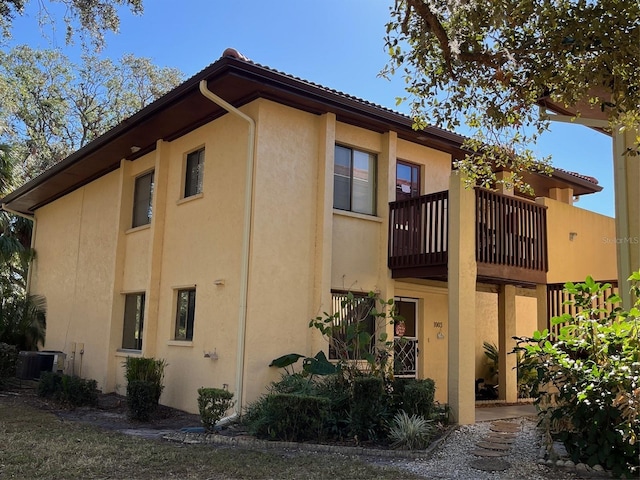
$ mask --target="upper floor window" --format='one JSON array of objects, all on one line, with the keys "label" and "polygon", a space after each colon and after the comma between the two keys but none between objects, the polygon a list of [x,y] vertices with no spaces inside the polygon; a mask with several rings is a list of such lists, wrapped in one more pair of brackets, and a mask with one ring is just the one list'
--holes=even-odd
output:
[{"label": "upper floor window", "polygon": [[134,198],[132,228],[148,224],[151,222],[152,214],[152,201],[154,186],[154,172],[152,171],[136,178],[135,183]]},{"label": "upper floor window", "polygon": [[125,349],[142,350],[142,337],[144,318],[145,293],[135,293],[125,295],[125,305],[123,329],[122,348]]},{"label": "upper floor window", "polygon": [[398,160],[396,167],[396,200],[404,200],[420,196],[420,166],[418,165],[403,161]]},{"label": "upper floor window", "polygon": [[177,307],[174,340],[182,340],[191,341],[193,338],[193,333],[195,314],[195,309],[196,291],[194,287],[189,289],[181,289],[177,291]]},{"label": "upper floor window", "polygon": [[341,146],[336,145],[334,160],[334,208],[370,215],[375,215],[376,211],[376,155]]},{"label": "upper floor window", "polygon": [[204,157],[205,148],[200,149],[188,154],[186,160],[184,198],[186,198],[201,193],[203,189]]}]

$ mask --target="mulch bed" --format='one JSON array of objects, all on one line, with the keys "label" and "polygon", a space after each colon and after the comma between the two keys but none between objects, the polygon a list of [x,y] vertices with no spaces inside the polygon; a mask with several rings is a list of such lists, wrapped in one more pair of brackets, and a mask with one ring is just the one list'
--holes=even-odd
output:
[{"label": "mulch bed", "polygon": [[126,397],[113,393],[99,394],[97,406],[71,408],[58,402],[36,396],[37,381],[17,380],[9,383],[4,390],[0,390],[0,401],[14,403],[19,403],[50,412],[64,420],[86,423],[110,430],[134,430],[142,428],[157,430],[179,430],[186,427],[197,427],[201,425],[200,418],[198,414],[192,414],[166,406],[160,405],[149,422],[141,422],[130,419],[127,414]]}]

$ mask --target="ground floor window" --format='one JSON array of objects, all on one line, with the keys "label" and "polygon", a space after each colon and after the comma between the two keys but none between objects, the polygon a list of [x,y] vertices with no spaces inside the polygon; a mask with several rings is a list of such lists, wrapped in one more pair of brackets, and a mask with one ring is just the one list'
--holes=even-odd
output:
[{"label": "ground floor window", "polygon": [[145,293],[125,294],[125,305],[123,329],[122,348],[125,349],[142,350],[142,338],[144,319]]},{"label": "ground floor window", "polygon": [[181,289],[177,291],[177,308],[174,339],[190,341],[193,339],[193,334],[195,314],[196,291],[194,287],[189,289]]},{"label": "ground floor window", "polygon": [[329,359],[342,359],[355,360],[363,358],[364,354],[370,352],[375,342],[375,317],[372,313],[375,307],[375,299],[363,293],[336,292],[332,293],[332,309],[334,316],[334,323],[333,334],[330,340]]}]

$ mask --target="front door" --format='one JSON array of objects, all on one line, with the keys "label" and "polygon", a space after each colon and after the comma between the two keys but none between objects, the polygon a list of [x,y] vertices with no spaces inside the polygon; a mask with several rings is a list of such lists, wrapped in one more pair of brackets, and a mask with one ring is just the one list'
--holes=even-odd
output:
[{"label": "front door", "polygon": [[413,378],[417,378],[418,336],[418,299],[400,297],[396,297],[394,302],[396,309],[396,313],[405,319],[403,323],[396,323],[394,327],[395,331],[394,338],[394,374],[396,377]]}]

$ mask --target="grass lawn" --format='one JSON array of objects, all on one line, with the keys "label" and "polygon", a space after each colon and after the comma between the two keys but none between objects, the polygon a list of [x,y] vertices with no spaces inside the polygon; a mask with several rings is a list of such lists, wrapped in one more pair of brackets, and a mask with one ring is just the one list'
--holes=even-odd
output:
[{"label": "grass lawn", "polygon": [[61,420],[54,415],[6,397],[0,397],[0,479],[37,479],[238,479],[411,479],[419,478],[407,472],[369,465],[359,459],[334,455],[255,451],[236,448],[224,448],[207,445],[184,445],[145,439],[102,430],[96,427]]}]

